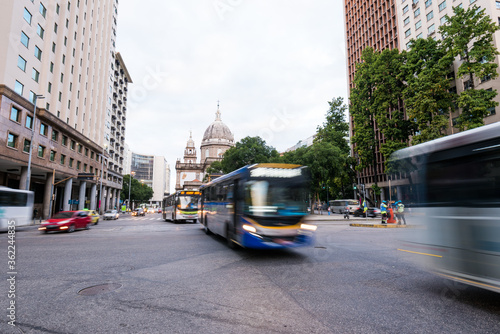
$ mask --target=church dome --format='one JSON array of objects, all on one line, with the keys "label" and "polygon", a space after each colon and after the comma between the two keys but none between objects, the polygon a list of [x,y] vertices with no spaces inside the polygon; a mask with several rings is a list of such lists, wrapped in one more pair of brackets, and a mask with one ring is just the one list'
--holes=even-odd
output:
[{"label": "church dome", "polygon": [[226,143],[233,144],[234,140],[234,136],[228,126],[223,123],[221,119],[221,114],[219,110],[216,111],[216,117],[215,121],[211,124],[209,126],[206,130],[203,137],[202,144],[217,143]]}]

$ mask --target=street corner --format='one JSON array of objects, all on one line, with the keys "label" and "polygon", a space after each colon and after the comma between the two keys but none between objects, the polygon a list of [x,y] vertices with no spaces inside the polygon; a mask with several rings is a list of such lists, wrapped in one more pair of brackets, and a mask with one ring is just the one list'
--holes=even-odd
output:
[{"label": "street corner", "polygon": [[407,228],[411,226],[409,225],[389,224],[375,223],[352,223],[348,225],[354,227],[362,227],[381,228]]}]

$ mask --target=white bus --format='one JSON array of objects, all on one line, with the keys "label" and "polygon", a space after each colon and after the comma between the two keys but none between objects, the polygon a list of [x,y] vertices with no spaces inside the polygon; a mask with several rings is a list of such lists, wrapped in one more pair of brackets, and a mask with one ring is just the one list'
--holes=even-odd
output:
[{"label": "white bus", "polygon": [[329,202],[331,210],[331,213],[344,213],[347,207],[349,208],[349,213],[354,215],[354,211],[358,209],[360,206],[359,201],[355,199],[341,199],[339,200],[333,200]]},{"label": "white bus", "polygon": [[15,221],[15,227],[30,225],[32,220],[33,211],[34,195],[32,191],[21,190],[0,186],[0,231],[7,231],[9,225],[12,226],[9,222]]}]

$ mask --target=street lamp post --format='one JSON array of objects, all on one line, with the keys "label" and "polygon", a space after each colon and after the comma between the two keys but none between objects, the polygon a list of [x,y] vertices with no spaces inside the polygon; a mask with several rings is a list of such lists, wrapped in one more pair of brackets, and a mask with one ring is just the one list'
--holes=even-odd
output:
[{"label": "street lamp post", "polygon": [[131,210],[130,200],[131,188],[131,180],[132,178],[135,174],[134,170],[133,172],[132,170],[129,176],[129,188],[128,205],[129,209]]},{"label": "street lamp post", "polygon": [[36,95],[35,93],[34,98],[34,110],[33,121],[31,125],[31,137],[29,153],[28,167],[26,185],[26,190],[30,189],[31,169],[32,152],[33,144],[34,132],[36,117],[36,107],[37,99],[43,99],[45,98],[41,95]]},{"label": "street lamp post", "polygon": [[101,156],[101,173],[100,180],[99,203],[99,214],[101,215],[103,214],[102,209],[102,186],[103,170],[104,156],[104,152],[106,148],[106,145],[104,145],[103,148],[103,152]]}]

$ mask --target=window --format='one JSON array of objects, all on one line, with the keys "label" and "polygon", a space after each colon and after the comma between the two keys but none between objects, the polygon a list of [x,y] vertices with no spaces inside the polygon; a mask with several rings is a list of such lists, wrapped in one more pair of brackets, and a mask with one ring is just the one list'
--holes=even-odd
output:
[{"label": "window", "polygon": [[50,161],[53,161],[51,162],[55,161],[56,151],[52,150],[50,152],[50,158],[49,156]]},{"label": "window", "polygon": [[408,23],[409,25],[410,20],[409,17],[406,17],[404,20],[404,25],[405,27]]},{"label": "window", "polygon": [[415,25],[415,30],[416,30],[420,29],[422,24],[420,19]]},{"label": "window", "polygon": [[29,96],[29,101],[33,103],[34,104],[35,97],[35,93],[32,91],[30,91]]},{"label": "window", "polygon": [[496,9],[500,9],[500,1],[496,1]]},{"label": "window", "polygon": [[75,150],[76,142],[73,140],[71,140],[70,147],[72,150]]},{"label": "window", "polygon": [[37,59],[40,60],[41,60],[42,52],[38,47],[39,46],[35,46],[35,50],[34,54]]},{"label": "window", "polygon": [[21,42],[27,49],[29,46],[29,37],[23,32],[21,32]]},{"label": "window", "polygon": [[13,106],[12,106],[11,110],[10,119],[16,122],[20,123],[21,115],[21,110]]},{"label": "window", "polygon": [[84,164],[84,166],[83,171],[86,172],[87,172],[87,164]]},{"label": "window", "polygon": [[13,148],[17,148],[17,144],[18,136],[14,134],[10,133],[9,132],[7,142],[7,146]]},{"label": "window", "polygon": [[435,26],[433,23],[432,25],[428,27],[428,34],[430,35],[434,33],[435,31]]},{"label": "window", "polygon": [[33,123],[33,117],[29,115],[27,115],[25,125],[26,127],[32,129]]},{"label": "window", "polygon": [[60,81],[62,84],[64,79],[64,74],[62,73],[61,72]]},{"label": "window", "polygon": [[52,61],[50,64],[50,72],[53,73],[54,65],[54,64]]},{"label": "window", "polygon": [[470,4],[472,4],[478,0],[470,0]]},{"label": "window", "polygon": [[56,33],[57,35],[58,26],[56,22],[54,25],[54,33]]},{"label": "window", "polygon": [[91,151],[91,159],[94,159],[94,153],[95,152]]},{"label": "window", "polygon": [[41,38],[42,40],[44,37],[44,29],[39,25],[41,24],[38,24],[37,29],[37,33]]},{"label": "window", "polygon": [[56,44],[57,43],[53,42],[52,47],[52,52],[55,53],[56,49]]},{"label": "window", "polygon": [[85,156],[87,156],[88,158],[89,153],[89,149],[87,148],[85,148]]},{"label": "window", "polygon": [[73,166],[74,160],[75,159],[71,158],[69,160],[69,167],[72,168]]},{"label": "window", "polygon": [[442,1],[444,2],[440,3],[438,7],[439,7],[439,11],[441,11],[445,9],[446,7],[446,1]]},{"label": "window", "polygon": [[18,68],[19,68],[24,71],[26,70],[26,61],[23,57],[19,56],[18,57]]},{"label": "window", "polygon": [[419,16],[420,14],[420,8],[417,8],[414,12],[414,16],[415,18]]},{"label": "window", "polygon": [[407,12],[408,12],[409,8],[409,7],[407,4],[403,9],[403,14]]},{"label": "window", "polygon": [[80,144],[78,144],[78,153],[80,153],[81,155],[82,151],[82,145]]},{"label": "window", "polygon": [[411,29],[407,29],[405,32],[405,37],[406,37],[410,36],[411,32]]},{"label": "window", "polygon": [[442,25],[446,23],[447,21],[447,20],[446,16],[444,16],[440,18],[440,25]]},{"label": "window", "polygon": [[51,92],[52,85],[49,81],[48,86],[48,88],[47,89],[50,94]]},{"label": "window", "polygon": [[30,144],[31,144],[30,140],[26,139],[24,139],[23,150],[23,152],[29,153],[30,149]]},{"label": "window", "polygon": [[433,11],[432,11],[430,12],[426,15],[426,17],[427,21],[428,21],[433,18]]},{"label": "window", "polygon": [[62,64],[65,64],[65,55],[63,55],[62,58]]},{"label": "window", "polygon": [[16,80],[14,90],[17,94],[22,95],[23,95],[23,93],[24,85],[20,83],[20,82]]},{"label": "window", "polygon": [[432,0],[427,0],[425,3],[425,8],[427,8],[432,4]]},{"label": "window", "polygon": [[48,110],[49,112],[50,108],[50,103],[46,103],[46,110]]},{"label": "window", "polygon": [[65,160],[66,156],[63,154],[61,154],[60,161],[60,162],[63,166],[65,164]]},{"label": "window", "polygon": [[41,3],[40,2],[40,6],[39,11],[41,15],[42,13],[42,15],[45,19],[47,11],[43,4]]},{"label": "window", "polygon": [[45,151],[45,147],[41,145],[39,145],[38,148],[38,157],[43,158],[44,156]]},{"label": "window", "polygon": [[58,140],[59,132],[55,130],[52,130],[52,136],[51,138],[52,140],[57,142]]},{"label": "window", "polygon": [[41,122],[40,129],[40,134],[46,136],[47,136],[48,132],[48,126],[46,124],[42,123]]},{"label": "window", "polygon": [[56,12],[58,15],[60,11],[60,7],[58,3],[56,6]]},{"label": "window", "polygon": [[33,67],[32,74],[32,78],[35,82],[39,82],[39,77],[40,73],[34,68]]},{"label": "window", "polygon": [[68,138],[68,137],[63,135],[62,140],[62,145],[67,146]]},{"label": "window", "polygon": [[77,164],[76,169],[79,170],[80,170],[81,166],[81,162],[79,161],[77,161]]},{"label": "window", "polygon": [[32,16],[32,14],[25,8],[24,7],[24,12],[23,16],[25,20],[28,24],[31,24]]}]

